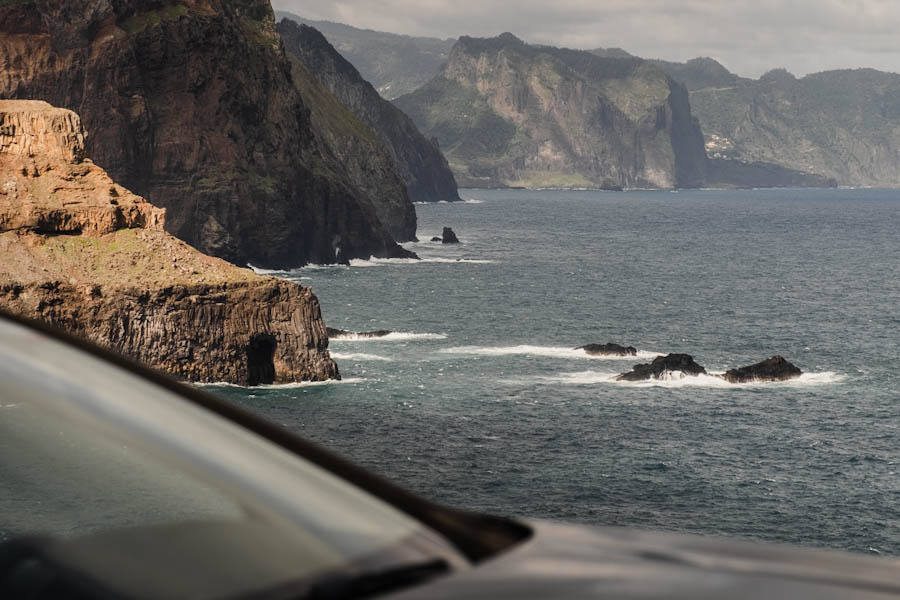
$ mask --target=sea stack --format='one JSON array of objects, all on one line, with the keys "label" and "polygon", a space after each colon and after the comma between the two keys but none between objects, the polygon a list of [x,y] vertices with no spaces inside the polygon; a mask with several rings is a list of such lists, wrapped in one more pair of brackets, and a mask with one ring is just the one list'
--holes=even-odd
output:
[{"label": "sea stack", "polygon": [[39,101],[0,101],[0,255],[0,309],[48,322],[187,381],[249,385],[339,378],[338,368],[328,353],[328,340],[318,301],[310,289],[286,281],[263,277],[197,251],[164,231],[165,212],[114,182],[105,171],[85,157],[85,134],[77,114]]},{"label": "sea stack", "polygon": [[448,227],[444,227],[442,233],[442,238],[441,240],[443,244],[459,244],[460,242],[452,228]]}]

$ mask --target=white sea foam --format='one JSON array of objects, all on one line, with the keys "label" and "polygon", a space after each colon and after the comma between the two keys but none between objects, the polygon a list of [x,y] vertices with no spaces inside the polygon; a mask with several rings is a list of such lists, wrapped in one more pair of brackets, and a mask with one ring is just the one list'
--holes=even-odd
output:
[{"label": "white sea foam", "polygon": [[393,359],[372,354],[360,353],[345,353],[331,352],[331,357],[336,360],[346,360],[350,361],[354,360],[359,361],[375,361],[392,362]]},{"label": "white sea foam", "polygon": [[585,371],[584,372],[562,373],[558,375],[537,377],[538,381],[550,384],[575,385],[588,385],[609,384],[626,387],[705,388],[752,388],[764,386],[795,387],[812,387],[836,384],[845,380],[846,376],[833,372],[805,373],[798,378],[781,382],[769,382],[759,381],[744,383],[729,383],[720,376],[725,373],[710,373],[706,375],[691,376],[680,372],[666,372],[662,378],[636,382],[617,381],[616,378],[620,373]]},{"label": "white sea foam", "polygon": [[555,358],[618,361],[633,361],[656,358],[659,354],[645,351],[638,351],[637,356],[590,355],[584,349],[575,349],[568,347],[539,346],[531,345],[519,345],[504,347],[490,347],[470,346],[454,347],[440,350],[439,353],[486,356],[501,356],[522,355]]},{"label": "white sea foam", "polygon": [[418,259],[408,258],[373,258],[367,259],[353,259],[349,262],[351,267],[364,268],[376,267],[388,265],[416,265],[433,263],[472,264],[490,264],[495,261],[489,260],[462,258],[436,257],[426,257]]},{"label": "white sea foam", "polygon": [[224,387],[254,390],[264,389],[291,389],[311,387],[317,387],[361,383],[368,380],[364,378],[346,378],[339,380],[297,382],[278,384],[266,384],[252,387],[244,386],[226,382],[202,383],[192,383],[196,387]]},{"label": "white sea foam", "polygon": [[465,205],[466,204],[482,204],[486,201],[477,199],[471,198],[469,198],[464,200]]},{"label": "white sea foam", "polygon": [[432,333],[396,332],[392,332],[382,337],[374,337],[366,336],[355,333],[349,333],[337,335],[329,338],[330,342],[341,341],[370,342],[387,341],[433,340],[442,340],[447,338],[447,334]]},{"label": "white sea foam", "polygon": [[257,267],[249,263],[248,262],[247,267],[254,271],[257,275],[268,276],[286,276],[297,275],[300,269],[290,270],[268,269]]}]

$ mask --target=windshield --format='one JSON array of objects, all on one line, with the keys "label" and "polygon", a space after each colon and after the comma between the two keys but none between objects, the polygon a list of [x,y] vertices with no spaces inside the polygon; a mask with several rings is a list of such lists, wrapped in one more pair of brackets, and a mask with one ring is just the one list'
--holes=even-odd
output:
[{"label": "windshield", "polygon": [[143,578],[162,595],[213,597],[265,589],[364,564],[388,565],[428,558],[435,548],[446,550],[438,536],[404,514],[312,464],[129,373],[20,326],[0,321],[0,482],[0,543],[38,536],[51,541],[50,549],[70,565],[87,572],[100,570],[119,592]]}]

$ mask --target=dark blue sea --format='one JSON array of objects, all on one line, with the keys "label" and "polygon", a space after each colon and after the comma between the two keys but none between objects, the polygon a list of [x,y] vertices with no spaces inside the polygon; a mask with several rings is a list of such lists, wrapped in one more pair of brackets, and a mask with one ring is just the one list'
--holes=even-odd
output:
[{"label": "dark blue sea", "polygon": [[[283,275],[315,289],[328,326],[351,330],[389,329],[398,333],[385,340],[332,340],[331,350],[344,378],[343,383],[250,389],[218,387],[211,389],[426,496],[449,505],[496,514],[731,536],[900,556],[900,191],[838,189],[731,191],[463,191],[466,203],[418,205],[420,242],[408,245],[423,261],[355,261],[351,267],[311,267]],[[781,353],[806,373],[790,383],[731,385],[713,376],[632,384],[616,383],[614,375],[669,351],[688,353],[713,374]],[[640,359],[592,359],[575,346],[606,341],[638,347]],[[450,225],[463,242],[455,247],[427,241]]]}]

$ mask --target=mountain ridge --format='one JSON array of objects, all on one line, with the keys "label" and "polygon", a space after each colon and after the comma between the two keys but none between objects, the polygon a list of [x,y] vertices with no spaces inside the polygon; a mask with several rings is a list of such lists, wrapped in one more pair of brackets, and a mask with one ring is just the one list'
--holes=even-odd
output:
[{"label": "mountain ridge", "polygon": [[394,101],[425,134],[437,137],[461,185],[496,187],[698,187],[705,179],[706,158],[700,130],[690,113],[687,91],[654,65],[637,58],[602,58],[587,52],[527,44],[509,32],[493,38],[461,37],[452,50],[448,62],[426,87]]}]

